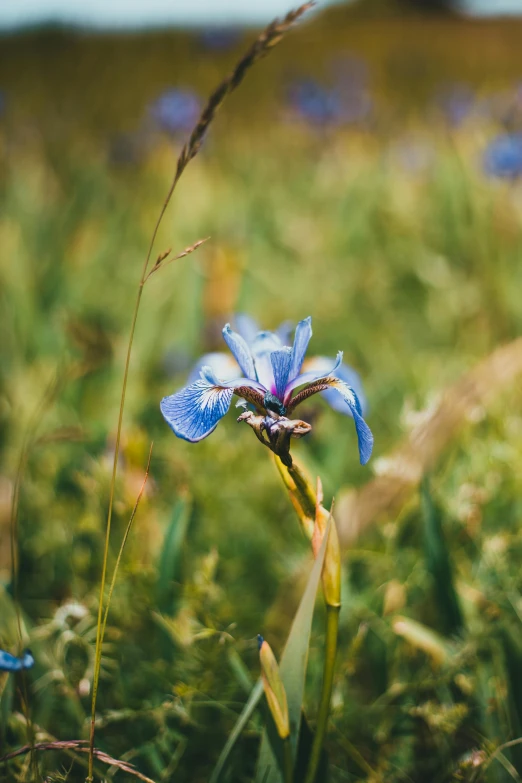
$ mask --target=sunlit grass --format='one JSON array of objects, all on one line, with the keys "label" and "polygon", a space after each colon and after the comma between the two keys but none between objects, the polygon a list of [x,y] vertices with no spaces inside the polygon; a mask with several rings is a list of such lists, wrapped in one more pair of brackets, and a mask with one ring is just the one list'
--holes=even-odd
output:
[{"label": "sunlit grass", "polygon": [[[417,104],[406,123],[386,109],[374,125],[321,131],[290,120],[284,108],[286,67],[327,63],[341,34],[319,22],[311,41],[313,24],[265,63],[224,111],[216,131],[186,174],[158,237],[157,250],[186,247],[205,235],[212,239],[194,255],[176,263],[148,283],[136,337],[116,493],[111,567],[142,482],[151,439],[155,442],[149,481],[124,555],[102,651],[97,744],[110,755],[129,760],[155,780],[206,781],[259,673],[256,636],[261,630],[279,655],[304,585],[302,562],[308,552],[272,464],[251,433],[228,417],[209,440],[195,446],[174,438],[159,415],[158,400],[181,386],[192,363],[204,351],[223,348],[219,331],[235,309],[250,312],[267,328],[313,315],[315,353],[333,356],[339,348],[362,376],[368,396],[377,459],[388,454],[448,386],[499,345],[520,335],[522,193],[519,184],[488,181],[480,170],[483,145],[500,127],[496,119],[472,119],[455,129]],[[174,168],[181,142],[153,134],[136,162],[111,163],[109,149],[113,132],[137,129],[143,108],[162,86],[183,80],[203,93],[236,57],[226,52],[214,62],[188,41],[140,69],[140,40],[128,39],[108,83],[87,77],[91,42],[79,42],[78,72],[47,71],[47,81],[37,90],[35,59],[13,71],[2,129],[1,245],[0,550],[0,643],[14,647],[18,637],[9,590],[9,499],[24,433],[55,375],[61,383],[36,424],[20,499],[20,595],[36,664],[32,675],[31,711],[38,740],[85,738],[89,716],[99,575],[129,308],[153,224]],[[429,491],[439,514],[465,630],[449,633],[433,567],[426,555],[425,512],[413,491],[397,512],[386,514],[346,554],[339,654],[327,748],[334,780],[447,780],[460,768],[463,780],[474,780],[466,765],[522,734],[520,707],[520,513],[522,422],[519,385],[504,391],[487,409],[478,404],[458,436],[433,465]],[[327,501],[371,480],[372,470],[359,467],[353,427],[313,399],[307,411],[315,429],[295,450],[313,475],[321,474]],[[1,697],[0,746],[7,751],[28,741],[19,699],[10,680]],[[254,718],[230,760],[230,780],[252,780],[260,723]],[[307,713],[315,719],[322,670],[323,620],[319,606],[310,655]],[[448,657],[434,661],[402,617],[422,623],[442,638]],[[496,39],[490,32],[481,91],[502,85],[514,68],[506,54],[494,75],[486,64]],[[521,769],[516,745],[488,767],[486,780],[510,780],[509,764]],[[377,94],[389,108],[399,91],[375,64]],[[190,513],[183,539],[168,538],[181,499]],[[452,75],[447,64],[430,70],[424,92]],[[40,760],[46,771],[60,770],[68,759],[48,756]],[[166,577],[164,547],[169,540],[176,568]],[[13,763],[8,774],[23,781],[26,768]],[[128,87],[130,62],[138,75],[134,91]],[[82,780],[84,769],[74,766],[68,780]],[[452,64],[463,78],[456,51],[451,48]],[[53,59],[70,56],[55,43]],[[49,84],[57,84],[55,103],[49,98]],[[478,64],[468,74],[478,82]]]}]

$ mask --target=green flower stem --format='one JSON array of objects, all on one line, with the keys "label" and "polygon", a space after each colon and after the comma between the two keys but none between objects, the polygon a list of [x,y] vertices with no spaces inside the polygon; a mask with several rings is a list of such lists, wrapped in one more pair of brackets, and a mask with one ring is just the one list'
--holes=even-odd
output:
[{"label": "green flower stem", "polygon": [[319,765],[323,743],[326,732],[329,714],[337,649],[339,618],[340,606],[327,606],[326,637],[326,645],[322,689],[316,729],[306,776],[305,783],[314,783]]},{"label": "green flower stem", "polygon": [[[340,551],[335,526],[332,525],[323,572],[323,592],[327,608],[325,654],[322,688],[315,736],[313,742],[305,783],[314,783],[317,773],[328,722],[337,649],[340,603],[340,572],[341,566]],[[317,501],[316,492],[306,474],[294,459],[291,466],[287,467],[276,457],[276,464],[296,510],[305,533],[313,542],[315,527],[321,528],[329,514]]]},{"label": "green flower stem", "polygon": [[120,448],[123,417],[132,350],[135,331],[143,289],[145,276],[150,256],[150,252],[146,260],[137,294],[133,315],[127,350],[121,395],[113,462],[105,537],[104,552],[100,585],[97,625],[95,657],[91,706],[91,715],[89,745],[88,781],[93,781],[95,721],[97,696],[101,661],[104,626],[103,620],[104,600],[109,550],[110,535],[117,471]]},{"label": "green flower stem", "polygon": [[305,474],[296,461],[293,459],[292,466],[288,468],[288,472],[295,483],[296,489],[298,494],[299,500],[304,512],[313,519],[315,518],[316,506],[316,494]]},{"label": "green flower stem", "polygon": [[284,765],[284,783],[293,783],[293,763],[292,750],[289,736],[283,741]]}]

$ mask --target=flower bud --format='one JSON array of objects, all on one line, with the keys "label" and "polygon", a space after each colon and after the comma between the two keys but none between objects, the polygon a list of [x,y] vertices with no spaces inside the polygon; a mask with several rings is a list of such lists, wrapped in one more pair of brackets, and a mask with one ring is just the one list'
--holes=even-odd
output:
[{"label": "flower bud", "polygon": [[259,649],[262,681],[267,702],[278,733],[281,739],[287,739],[290,734],[290,730],[288,709],[286,693],[281,678],[277,662],[271,648],[262,636],[258,636]]},{"label": "flower bud", "polygon": [[[327,606],[337,607],[341,606],[341,557],[340,546],[335,523],[332,517],[332,522],[328,539],[322,575],[323,592]],[[328,522],[332,512],[328,512],[322,505],[323,495],[321,480],[317,478],[317,495],[315,521],[312,543],[314,558],[318,555]]]}]

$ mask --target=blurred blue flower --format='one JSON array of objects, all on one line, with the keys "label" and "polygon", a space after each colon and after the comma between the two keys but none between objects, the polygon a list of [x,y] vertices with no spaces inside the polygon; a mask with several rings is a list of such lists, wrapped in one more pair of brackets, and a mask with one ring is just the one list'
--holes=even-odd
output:
[{"label": "blurred blue flower", "polygon": [[254,407],[258,413],[265,416],[265,426],[267,430],[282,417],[290,415],[299,404],[313,394],[321,392],[335,409],[352,416],[356,429],[361,464],[366,464],[371,456],[374,437],[363,418],[365,402],[359,377],[354,371],[342,364],[342,352],[338,353],[336,361],[320,356],[305,362],[305,355],[312,333],[310,316],[298,323],[296,328],[292,347],[286,344],[289,330],[286,325],[276,332],[258,331],[257,326],[248,316],[239,316],[236,321],[238,331],[233,331],[228,323],[223,330],[223,336],[233,356],[219,353],[207,354],[198,364],[199,377],[191,377],[187,386],[178,392],[163,399],[160,406],[164,418],[177,436],[191,442],[197,442],[208,436],[228,411],[234,394]]},{"label": "blurred blue flower", "polygon": [[205,49],[212,51],[226,51],[233,47],[239,40],[239,29],[230,27],[220,27],[214,26],[202,30],[199,37],[200,42]]},{"label": "blurred blue flower", "polygon": [[457,127],[473,113],[476,107],[476,95],[470,87],[464,84],[455,84],[446,87],[439,92],[437,103],[449,124],[454,127]]},{"label": "blurred blue flower", "polygon": [[17,657],[7,652],[0,650],[0,671],[11,672],[16,672],[25,669],[31,668],[34,664],[34,659],[30,651],[26,650],[21,657]]},{"label": "blurred blue flower", "polygon": [[509,179],[513,179],[522,175],[522,133],[506,133],[498,136],[490,142],[484,152],[483,161],[484,171],[489,175],[495,177]]},{"label": "blurred blue flower", "polygon": [[296,114],[309,123],[319,125],[335,124],[339,122],[341,114],[341,106],[339,98],[335,91],[323,86],[313,79],[301,79],[293,82],[289,89],[288,96],[290,107]]},{"label": "blurred blue flower", "polygon": [[288,91],[288,100],[291,110],[305,121],[315,125],[340,125],[360,122],[367,118],[373,106],[373,102],[367,87],[367,70],[365,62],[355,58],[343,58],[334,62],[334,77],[332,85],[326,86],[311,78],[299,79],[292,82]]},{"label": "blurred blue flower", "polygon": [[156,98],[154,102],[149,106],[149,114],[156,126],[163,131],[173,134],[181,132],[189,132],[198,120],[202,106],[200,99],[196,93],[188,89],[176,88],[170,88]]}]

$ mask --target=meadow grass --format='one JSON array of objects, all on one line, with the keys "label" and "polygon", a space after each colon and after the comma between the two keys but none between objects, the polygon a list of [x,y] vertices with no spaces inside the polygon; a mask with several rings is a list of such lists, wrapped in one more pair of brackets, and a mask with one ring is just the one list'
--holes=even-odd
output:
[{"label": "meadow grass", "polygon": [[[261,631],[279,656],[306,580],[307,548],[273,465],[247,428],[226,417],[211,438],[195,446],[175,439],[158,412],[159,399],[182,385],[193,362],[202,352],[222,348],[220,329],[234,311],[250,312],[266,328],[313,315],[313,352],[332,356],[340,348],[365,381],[376,444],[372,470],[398,477],[409,467],[383,460],[436,406],[443,391],[496,349],[520,335],[522,193],[517,183],[486,180],[479,165],[484,144],[501,126],[495,117],[474,117],[452,129],[427,98],[448,79],[470,80],[481,96],[506,85],[517,69],[508,25],[437,21],[447,40],[419,20],[361,23],[340,29],[337,16],[324,15],[293,34],[230,100],[173,198],[155,247],[177,251],[208,235],[207,244],[149,279],[135,339],[116,487],[109,568],[113,565],[154,444],[149,479],[123,556],[102,650],[96,745],[156,780],[206,781],[259,673],[256,635]],[[137,131],[148,100],[169,83],[188,83],[205,96],[237,58],[237,51],[207,54],[194,36],[164,34],[100,39],[51,32],[4,41],[8,101],[1,128],[1,264],[0,643],[14,650],[19,636],[10,583],[9,504],[24,442],[29,444],[19,499],[18,550],[23,629],[38,662],[28,678],[30,716],[36,741],[85,739],[88,735],[100,575],[122,371],[137,277],[183,141],[153,133],[127,162],[111,154],[118,133]],[[346,551],[338,655],[327,744],[331,781],[517,780],[522,766],[520,747],[497,748],[522,736],[520,551],[522,426],[519,379],[499,390],[492,373],[490,397],[470,405],[458,435],[438,453],[420,493],[415,480],[397,508],[385,508]],[[380,109],[373,121],[350,128],[312,128],[289,117],[283,84],[294,73],[326,74],[336,52],[350,50],[369,59]],[[312,399],[306,412],[315,429],[295,450],[312,475],[321,475],[327,501],[337,496],[336,517],[374,473],[358,464],[353,425]],[[28,743],[27,719],[17,680],[4,685],[0,703],[0,748],[6,753]],[[256,712],[231,756],[224,780],[252,781],[262,722]],[[321,603],[312,632],[305,707],[312,726],[317,715],[324,642]],[[53,779],[84,780],[86,768],[61,753],[40,754],[40,771]],[[421,50],[427,68],[386,69],[393,53]],[[6,780],[27,780],[28,757],[17,757],[0,771]]]}]

